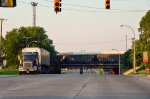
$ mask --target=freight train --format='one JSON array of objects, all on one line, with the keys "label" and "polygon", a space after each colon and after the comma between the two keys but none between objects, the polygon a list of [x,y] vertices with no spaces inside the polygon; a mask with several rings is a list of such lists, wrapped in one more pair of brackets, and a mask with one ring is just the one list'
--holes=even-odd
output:
[{"label": "freight train", "polygon": [[58,66],[60,66],[62,68],[81,68],[79,67],[88,68],[99,68],[104,69],[104,70],[109,72],[113,72],[113,71],[118,74],[119,68],[119,54],[121,55],[124,53],[61,53],[57,54],[57,62]]}]

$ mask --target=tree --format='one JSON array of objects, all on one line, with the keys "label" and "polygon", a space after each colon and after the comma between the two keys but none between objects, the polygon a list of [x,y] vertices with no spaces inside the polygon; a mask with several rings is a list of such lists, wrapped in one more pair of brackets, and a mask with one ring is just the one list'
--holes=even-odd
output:
[{"label": "tree", "polygon": [[150,43],[150,11],[148,11],[144,17],[143,16],[140,22],[140,26],[139,31],[141,32],[140,36],[141,35],[140,37],[141,41],[144,46],[144,50],[150,50],[150,45],[149,47]]},{"label": "tree", "polygon": [[143,50],[140,50],[142,54],[144,50],[145,51],[148,51],[149,56],[148,54],[149,60],[150,58],[150,10],[145,14],[147,15],[143,16],[140,22],[140,26],[139,31],[141,32],[140,37],[141,49]]},{"label": "tree", "polygon": [[132,68],[132,57],[131,59],[132,55],[132,50],[130,49],[124,53],[121,58],[122,68],[124,69],[128,69]]},{"label": "tree", "polygon": [[136,40],[135,42],[136,46],[135,45],[136,53],[136,66],[140,66],[142,64],[143,50],[143,45],[140,40]]},{"label": "tree", "polygon": [[35,47],[41,47],[49,51],[51,56],[51,64],[53,67],[55,63],[54,61],[56,53],[56,52],[53,45],[53,41],[47,37],[49,36],[46,35],[46,31],[41,27],[21,27],[18,29],[14,29],[11,31],[7,32],[7,34],[5,38],[5,42],[4,46],[6,55],[7,53],[8,66],[16,66],[17,69],[19,62],[17,58],[18,54],[20,54],[23,47],[24,48],[25,48],[29,42],[33,41],[37,41],[40,43],[38,44],[31,43],[30,46]]}]

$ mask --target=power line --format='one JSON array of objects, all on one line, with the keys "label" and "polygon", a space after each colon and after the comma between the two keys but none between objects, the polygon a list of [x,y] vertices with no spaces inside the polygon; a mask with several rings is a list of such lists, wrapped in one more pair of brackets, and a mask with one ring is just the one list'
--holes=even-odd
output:
[{"label": "power line", "polygon": [[[104,44],[117,43],[126,41],[127,40],[115,40],[117,41],[112,41],[106,42],[108,41],[103,42],[99,42],[89,43],[55,43],[53,44],[66,45],[95,45]],[[130,39],[126,39],[129,41],[130,40],[132,40],[132,38],[128,38]]]}]

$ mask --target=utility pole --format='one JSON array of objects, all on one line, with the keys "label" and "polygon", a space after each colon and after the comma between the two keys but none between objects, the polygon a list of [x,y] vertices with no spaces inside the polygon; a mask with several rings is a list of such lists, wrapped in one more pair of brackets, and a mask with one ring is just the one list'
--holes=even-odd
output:
[{"label": "utility pole", "polygon": [[127,50],[127,34],[126,36],[126,52]]},{"label": "utility pole", "polygon": [[1,25],[0,38],[0,66],[2,63],[1,64],[2,60],[1,57],[2,55],[2,33],[3,21],[7,20],[3,18],[0,18]]},{"label": "utility pole", "polygon": [[38,3],[34,2],[31,2],[31,4],[33,7],[33,25],[35,28],[36,24],[36,7]]},{"label": "utility pole", "polygon": [[119,50],[115,49],[111,49],[117,51],[119,56],[119,63],[118,61],[119,67],[119,76],[121,73],[121,63],[120,58],[120,54]]}]

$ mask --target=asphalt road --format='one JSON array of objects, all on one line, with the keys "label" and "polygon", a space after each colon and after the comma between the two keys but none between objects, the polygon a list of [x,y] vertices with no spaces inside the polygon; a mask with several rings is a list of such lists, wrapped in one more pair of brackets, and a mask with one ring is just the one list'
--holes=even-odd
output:
[{"label": "asphalt road", "polygon": [[150,78],[138,76],[132,76],[104,75],[100,75],[92,73],[88,73],[81,75],[78,73],[66,73],[68,74],[54,75],[25,75],[21,76],[17,75],[12,76],[4,76],[0,75],[0,99],[150,99]]}]

